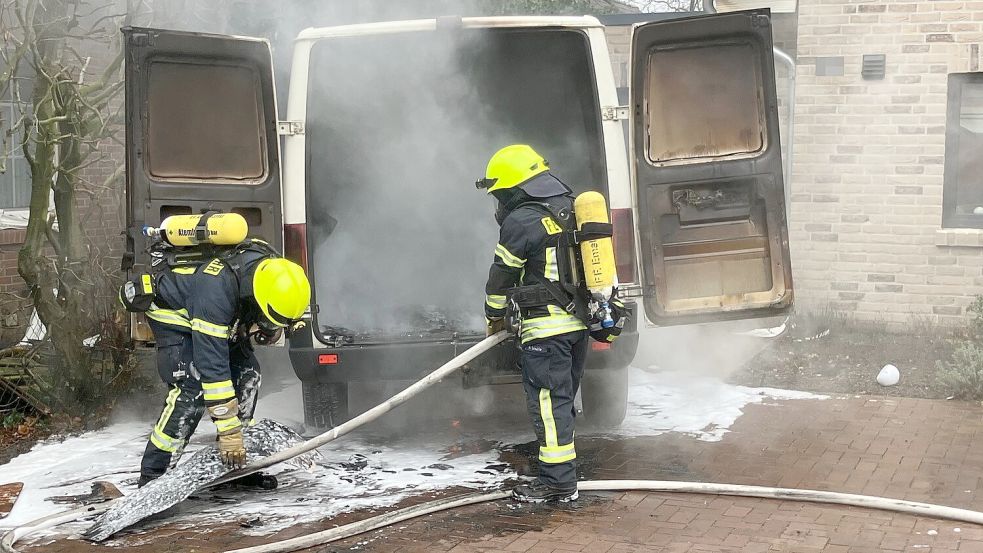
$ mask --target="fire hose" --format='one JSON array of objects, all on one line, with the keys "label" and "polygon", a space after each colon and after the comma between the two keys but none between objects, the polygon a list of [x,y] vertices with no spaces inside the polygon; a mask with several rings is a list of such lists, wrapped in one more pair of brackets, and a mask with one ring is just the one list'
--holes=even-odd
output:
[{"label": "fire hose", "polygon": [[[639,491],[687,493],[780,499],[871,508],[978,524],[983,524],[983,513],[974,511],[910,501],[824,491],[713,483],[643,480],[599,480],[577,482],[580,491]],[[429,514],[475,504],[503,499],[511,496],[509,491],[497,491],[488,493],[446,498],[393,511],[374,517],[323,531],[262,545],[226,551],[226,553],[277,553],[295,551],[336,541]]]},{"label": "fire hose", "polygon": [[[582,481],[578,483],[579,489],[585,491],[622,491],[637,490],[754,497],[846,505],[884,510],[983,525],[983,512],[897,499],[823,491],[712,483],[642,480],[616,480],[612,481]],[[427,389],[506,339],[509,335],[503,331],[483,340],[386,401],[343,424],[300,444],[254,462],[239,470],[231,472],[207,485],[209,487],[251,474],[322,446],[378,418]],[[268,553],[297,550],[335,541],[410,519],[450,509],[506,498],[510,492],[497,491],[442,499],[402,509],[325,531],[259,546],[235,550],[228,553]],[[0,540],[0,552],[17,553],[13,546],[19,540],[38,531],[98,514],[108,510],[117,499],[97,507],[89,506],[47,516],[10,530]]]},{"label": "fire hose", "polygon": [[[210,483],[206,487],[214,486],[254,473],[271,466],[320,447],[368,423],[373,421],[427,389],[508,338],[509,334],[505,331],[501,331],[477,343],[386,401],[350,420],[302,443],[267,457],[255,461],[243,468],[229,473]],[[19,539],[41,530],[101,513],[111,508],[116,499],[96,507],[85,507],[44,517],[6,532],[0,540],[0,551],[7,553],[17,553],[13,546]]]}]

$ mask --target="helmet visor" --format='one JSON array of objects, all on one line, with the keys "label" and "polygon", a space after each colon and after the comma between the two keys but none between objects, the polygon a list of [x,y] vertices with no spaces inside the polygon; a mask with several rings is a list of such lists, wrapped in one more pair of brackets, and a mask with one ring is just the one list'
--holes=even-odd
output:
[{"label": "helmet visor", "polygon": [[496,178],[478,178],[475,183],[475,187],[480,190],[482,189],[487,190],[491,188],[499,180]]}]

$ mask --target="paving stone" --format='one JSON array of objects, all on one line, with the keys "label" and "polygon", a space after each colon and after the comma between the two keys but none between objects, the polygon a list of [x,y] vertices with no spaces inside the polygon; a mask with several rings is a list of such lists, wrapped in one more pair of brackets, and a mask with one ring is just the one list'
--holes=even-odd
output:
[{"label": "paving stone", "polygon": [[[969,403],[902,398],[839,398],[822,401],[778,401],[749,406],[720,442],[705,442],[672,434],[655,437],[614,440],[578,436],[578,453],[584,465],[593,465],[585,479],[676,479],[793,487],[887,496],[972,509],[980,507],[975,494],[983,464],[983,408]],[[578,551],[598,553],[713,551],[854,553],[892,551],[966,551],[983,553],[983,527],[861,508],[764,499],[635,491],[615,494],[575,510],[526,509],[509,513],[513,520],[527,520],[529,530],[502,522],[501,532],[516,539],[504,543],[494,531],[503,515],[494,505],[480,505],[454,515],[454,521],[472,516],[485,522],[468,538],[465,526],[460,526],[460,542],[453,551],[488,551],[539,552]],[[434,543],[443,525],[438,514],[430,525],[412,522],[399,531],[387,531],[360,551],[414,552],[413,543]],[[354,538],[323,551],[343,551],[358,541]]]}]

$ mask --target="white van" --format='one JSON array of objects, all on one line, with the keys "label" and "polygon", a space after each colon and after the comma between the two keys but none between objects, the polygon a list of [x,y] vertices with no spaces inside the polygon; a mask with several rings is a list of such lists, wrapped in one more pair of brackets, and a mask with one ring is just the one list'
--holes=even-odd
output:
[{"label": "white van", "polygon": [[[774,315],[791,308],[792,296],[770,18],[767,11],[748,11],[640,24],[633,28],[629,106],[619,106],[602,25],[593,17],[442,18],[307,29],[296,38],[285,117],[277,115],[270,47],[264,40],[136,28],[125,29],[127,137],[127,271],[139,270],[147,259],[140,229],[169,215],[213,210],[241,212],[254,230],[307,268],[315,291],[306,326],[289,335],[290,358],[303,385],[306,422],[313,427],[333,426],[348,418],[348,382],[415,379],[483,338],[483,287],[497,237],[492,200],[473,186],[494,150],[511,143],[528,143],[547,157],[554,173],[576,191],[599,190],[610,200],[620,284],[634,317],[613,347],[594,342],[583,386],[584,411],[590,423],[617,424],[624,417],[627,401],[626,369],[638,345],[637,324],[668,325]],[[520,381],[515,346],[507,342],[463,371],[465,387]],[[631,124],[627,149],[622,128],[625,118]],[[148,340],[145,328],[137,324],[134,332]]]}]

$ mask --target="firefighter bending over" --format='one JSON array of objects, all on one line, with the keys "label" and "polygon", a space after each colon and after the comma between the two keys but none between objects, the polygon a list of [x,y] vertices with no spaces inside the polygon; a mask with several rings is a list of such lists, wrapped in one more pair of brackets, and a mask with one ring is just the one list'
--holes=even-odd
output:
[{"label": "firefighter bending over", "polygon": [[[539,476],[531,482],[517,486],[513,491],[513,498],[525,502],[570,501],[578,497],[574,441],[575,397],[583,374],[588,342],[588,323],[582,302],[579,316],[573,306],[575,297],[563,283],[566,279],[562,272],[569,272],[572,248],[561,246],[561,237],[569,226],[573,204],[571,189],[550,173],[546,160],[527,145],[510,145],[496,152],[488,163],[485,176],[475,184],[497,199],[496,219],[500,226],[500,235],[486,285],[485,312],[490,336],[506,327],[507,306],[511,307],[509,318],[518,319],[521,350],[520,361],[528,408],[539,443]],[[605,326],[602,339],[612,342],[625,322],[618,311],[618,326]]]},{"label": "firefighter bending over", "polygon": [[164,407],[150,436],[141,464],[140,486],[165,474],[174,454],[183,450],[206,410],[218,430],[217,445],[221,460],[230,468],[242,467],[246,459],[242,428],[251,422],[260,385],[260,372],[250,338],[263,345],[276,341],[281,330],[301,318],[310,301],[310,284],[301,266],[278,256],[269,245],[259,240],[248,240],[215,256],[203,256],[198,263],[167,263],[163,270],[138,276],[121,287],[120,299],[128,310],[146,313],[156,341],[156,359],[159,376],[170,388]]}]

